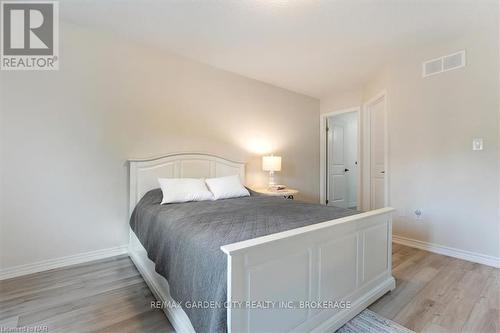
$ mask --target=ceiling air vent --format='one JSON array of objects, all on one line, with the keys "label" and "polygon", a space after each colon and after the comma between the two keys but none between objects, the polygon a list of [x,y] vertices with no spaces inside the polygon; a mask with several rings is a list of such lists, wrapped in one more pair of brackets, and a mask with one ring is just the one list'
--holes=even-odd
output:
[{"label": "ceiling air vent", "polygon": [[465,56],[465,50],[462,51],[427,61],[423,63],[423,71],[422,76],[425,77],[464,67],[466,63]]}]

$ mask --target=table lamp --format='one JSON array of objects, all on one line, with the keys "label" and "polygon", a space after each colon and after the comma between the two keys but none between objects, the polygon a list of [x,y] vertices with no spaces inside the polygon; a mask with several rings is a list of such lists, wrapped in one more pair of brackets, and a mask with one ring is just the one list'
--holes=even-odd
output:
[{"label": "table lamp", "polygon": [[279,156],[269,155],[271,156],[263,156],[262,159],[262,169],[265,171],[269,171],[269,185],[268,183],[269,188],[274,188],[276,185],[274,177],[274,172],[279,171],[281,171],[281,157]]}]

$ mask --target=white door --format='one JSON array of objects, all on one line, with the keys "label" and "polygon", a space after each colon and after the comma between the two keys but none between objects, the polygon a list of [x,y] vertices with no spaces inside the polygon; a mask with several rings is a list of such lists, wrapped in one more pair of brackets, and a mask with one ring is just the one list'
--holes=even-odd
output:
[{"label": "white door", "polygon": [[344,146],[345,125],[342,121],[338,120],[333,121],[328,118],[328,189],[328,205],[346,208],[348,203],[347,192],[347,183]]},{"label": "white door", "polygon": [[386,168],[385,161],[385,130],[385,96],[371,105],[369,110],[370,124],[370,155],[371,191],[371,209],[376,209],[385,207],[386,190],[385,187]]}]

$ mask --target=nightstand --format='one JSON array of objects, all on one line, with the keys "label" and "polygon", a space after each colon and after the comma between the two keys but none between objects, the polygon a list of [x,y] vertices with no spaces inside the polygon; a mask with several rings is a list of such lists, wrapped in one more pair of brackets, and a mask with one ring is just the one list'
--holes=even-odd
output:
[{"label": "nightstand", "polygon": [[295,195],[299,193],[299,191],[294,189],[288,188],[287,188],[283,190],[273,190],[266,188],[252,188],[252,190],[260,194],[268,196],[283,196],[284,198],[293,200]]}]

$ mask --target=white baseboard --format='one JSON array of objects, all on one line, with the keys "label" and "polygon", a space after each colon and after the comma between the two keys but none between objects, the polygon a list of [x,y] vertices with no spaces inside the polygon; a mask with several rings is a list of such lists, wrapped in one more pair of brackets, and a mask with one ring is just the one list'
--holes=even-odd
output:
[{"label": "white baseboard", "polygon": [[92,261],[128,253],[128,245],[124,245],[122,246],[99,250],[63,257],[41,261],[34,263],[17,266],[0,270],[0,280],[3,280],[16,277],[53,269]]},{"label": "white baseboard", "polygon": [[448,256],[469,261],[486,265],[499,268],[500,266],[500,258],[469,251],[459,249],[445,246],[441,245],[394,235],[393,236],[393,242],[399,244],[424,250],[431,252]]}]

